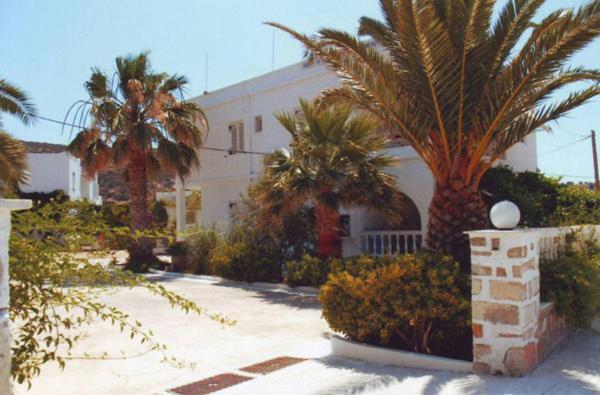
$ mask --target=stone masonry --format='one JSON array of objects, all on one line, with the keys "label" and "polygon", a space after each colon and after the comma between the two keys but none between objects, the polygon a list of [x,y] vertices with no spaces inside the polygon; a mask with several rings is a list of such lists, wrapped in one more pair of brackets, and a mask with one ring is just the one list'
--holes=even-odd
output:
[{"label": "stone masonry", "polygon": [[547,335],[540,321],[540,294],[539,247],[540,233],[533,228],[507,231],[488,230],[468,232],[471,245],[472,271],[472,308],[474,373],[520,376],[531,372],[549,351],[549,345],[555,346],[558,342],[553,338],[564,334],[565,327],[552,316],[553,310],[551,305],[545,308],[544,319],[553,323],[550,328],[555,333]]}]

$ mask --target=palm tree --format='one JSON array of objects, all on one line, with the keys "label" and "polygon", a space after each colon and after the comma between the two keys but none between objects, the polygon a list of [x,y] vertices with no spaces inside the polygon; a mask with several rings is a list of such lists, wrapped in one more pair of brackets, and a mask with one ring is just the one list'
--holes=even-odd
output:
[{"label": "palm tree", "polygon": [[[18,189],[18,184],[28,181],[27,150],[23,143],[11,136],[2,129],[3,125],[0,117],[0,192],[4,193]],[[31,123],[36,114],[35,106],[31,102],[29,98],[22,90],[1,78],[0,80],[0,113],[7,113],[17,117],[26,125]]]},{"label": "palm tree", "polygon": [[[322,101],[349,103],[359,109],[374,114],[388,127],[390,133],[412,147],[427,165],[436,181],[435,193],[430,206],[427,241],[429,247],[448,251],[464,263],[468,263],[468,241],[462,231],[484,227],[487,223],[485,207],[479,192],[480,179],[509,148],[600,93],[600,72],[566,65],[570,58],[600,34],[600,0],[595,0],[577,9],[558,9],[538,22],[532,20],[545,0],[508,0],[494,17],[495,0],[379,0],[383,20],[361,17],[358,30],[359,37],[334,29],[321,29],[316,36],[310,37],[275,23],[268,23],[287,32],[303,43],[310,57],[318,59],[337,72],[342,86],[322,92]],[[561,99],[553,95],[562,88],[577,82],[593,83]]]},{"label": "palm tree", "polygon": [[283,149],[265,157],[265,173],[257,185],[259,203],[270,213],[278,214],[287,210],[293,210],[307,203],[314,203],[316,211],[317,243],[317,253],[320,258],[341,256],[340,219],[339,206],[366,205],[389,211],[390,217],[398,217],[400,213],[401,195],[395,190],[395,178],[383,169],[394,164],[396,159],[379,152],[387,147],[387,139],[373,134],[378,122],[370,116],[356,114],[347,106],[321,108],[315,103],[300,100],[303,116],[281,112],[274,115],[291,136],[291,153]]},{"label": "palm tree", "polygon": [[[130,228],[133,233],[149,228],[151,215],[149,210],[148,181],[161,169],[174,172],[181,177],[189,174],[191,167],[198,165],[196,149],[202,145],[202,134],[208,127],[205,115],[197,104],[181,100],[181,93],[188,82],[184,76],[156,73],[151,70],[147,54],[143,53],[137,56],[117,57],[114,85],[106,74],[95,68],[85,86],[89,94],[89,100],[82,103],[72,118],[86,119],[84,106],[89,114],[90,123],[78,133],[69,146],[69,150],[80,159],[88,173],[93,174],[108,167],[123,169],[130,193]],[[138,271],[141,265],[153,260],[149,243],[143,239],[130,247],[129,267]]]}]

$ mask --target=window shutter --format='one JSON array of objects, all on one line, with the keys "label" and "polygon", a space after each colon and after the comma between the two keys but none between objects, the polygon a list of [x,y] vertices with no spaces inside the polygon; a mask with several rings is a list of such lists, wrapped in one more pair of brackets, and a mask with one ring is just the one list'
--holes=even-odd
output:
[{"label": "window shutter", "polygon": [[261,132],[263,128],[262,123],[262,116],[260,115],[256,116],[255,117],[255,132]]},{"label": "window shutter", "polygon": [[243,123],[239,123],[238,126],[238,150],[242,151],[243,149],[244,151],[244,125]]},{"label": "window shutter", "polygon": [[235,125],[230,125],[229,128],[230,133],[231,137],[231,145],[230,149],[233,151],[237,151],[237,136],[236,129]]}]

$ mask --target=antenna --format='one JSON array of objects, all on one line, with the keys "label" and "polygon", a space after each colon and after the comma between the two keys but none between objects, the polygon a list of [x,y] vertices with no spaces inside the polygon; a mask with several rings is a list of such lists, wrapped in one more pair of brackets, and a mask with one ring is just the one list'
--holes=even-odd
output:
[{"label": "antenna", "polygon": [[206,53],[205,56],[205,93],[208,92],[208,53]]},{"label": "antenna", "polygon": [[274,70],[275,64],[275,29],[273,29],[272,32],[272,71]]}]

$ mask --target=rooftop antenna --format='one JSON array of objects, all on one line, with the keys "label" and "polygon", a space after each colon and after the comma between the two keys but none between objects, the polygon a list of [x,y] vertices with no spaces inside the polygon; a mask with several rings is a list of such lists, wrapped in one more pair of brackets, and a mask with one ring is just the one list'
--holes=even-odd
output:
[{"label": "rooftop antenna", "polygon": [[275,30],[273,27],[272,34],[272,71],[274,70],[275,64]]},{"label": "rooftop antenna", "polygon": [[207,93],[208,91],[208,53],[206,53],[205,56],[205,89],[204,93]]}]

